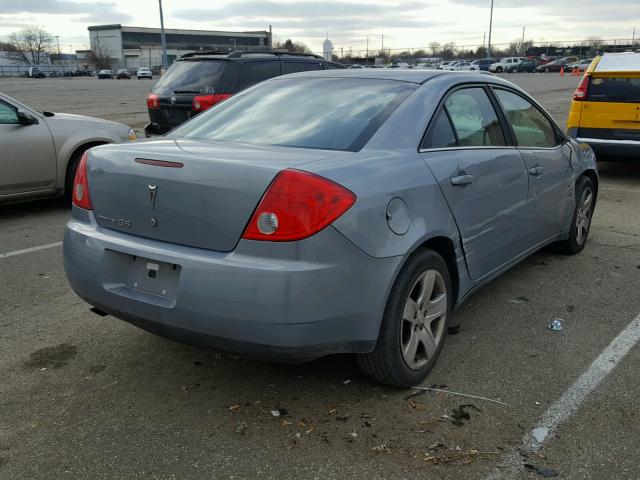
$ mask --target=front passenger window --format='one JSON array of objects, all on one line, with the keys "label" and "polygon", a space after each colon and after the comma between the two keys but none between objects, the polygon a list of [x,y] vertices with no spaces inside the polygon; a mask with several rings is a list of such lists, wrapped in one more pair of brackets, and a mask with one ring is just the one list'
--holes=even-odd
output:
[{"label": "front passenger window", "polygon": [[496,95],[502,105],[506,115],[511,124],[517,140],[518,146],[526,147],[549,148],[556,146],[558,143],[554,128],[551,122],[531,103],[519,95],[505,90],[495,90]]},{"label": "front passenger window", "polygon": [[506,145],[501,125],[491,102],[482,88],[475,87],[456,91],[446,100],[445,105],[456,133],[459,146],[465,147],[502,146]]},{"label": "front passenger window", "polygon": [[0,124],[17,124],[19,123],[17,115],[17,111],[9,105],[5,103],[0,101]]}]

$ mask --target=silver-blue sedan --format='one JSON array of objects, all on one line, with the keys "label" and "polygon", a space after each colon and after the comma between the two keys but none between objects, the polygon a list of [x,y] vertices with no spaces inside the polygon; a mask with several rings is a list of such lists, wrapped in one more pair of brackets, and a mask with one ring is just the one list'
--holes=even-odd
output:
[{"label": "silver-blue sedan", "polygon": [[422,382],[436,361],[448,330],[457,326],[451,312],[481,286],[547,244],[573,255],[585,248],[599,183],[592,149],[568,138],[544,109],[517,86],[494,76],[441,71],[353,70],[298,73],[265,81],[199,115],[159,140],[93,148],[83,157],[75,179],[73,216],[65,228],[64,263],[72,288],[96,309],[162,335],[267,359],[298,361],[335,353],[356,353],[363,371],[381,382],[402,387]]}]

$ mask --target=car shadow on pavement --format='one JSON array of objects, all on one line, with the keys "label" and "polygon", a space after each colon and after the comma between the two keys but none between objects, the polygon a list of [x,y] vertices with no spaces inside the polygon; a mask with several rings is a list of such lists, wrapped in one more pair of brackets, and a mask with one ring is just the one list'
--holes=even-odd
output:
[{"label": "car shadow on pavement", "polygon": [[599,175],[603,178],[609,179],[614,181],[618,180],[631,181],[634,183],[640,183],[640,162],[628,161],[598,161],[598,169]]},{"label": "car shadow on pavement", "polygon": [[35,215],[46,215],[50,213],[57,212],[70,211],[71,207],[69,199],[64,198],[59,198],[55,199],[46,199],[17,203],[12,203],[5,205],[0,205],[0,220],[15,219],[27,217],[31,217]]}]

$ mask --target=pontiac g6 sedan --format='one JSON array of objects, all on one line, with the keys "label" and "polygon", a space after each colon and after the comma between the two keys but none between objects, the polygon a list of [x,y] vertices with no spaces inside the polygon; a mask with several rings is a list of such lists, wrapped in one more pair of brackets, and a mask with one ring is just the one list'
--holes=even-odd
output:
[{"label": "pontiac g6 sedan", "polygon": [[451,312],[476,290],[546,244],[575,255],[585,247],[599,182],[592,149],[569,139],[539,105],[515,85],[494,76],[441,71],[333,70],[276,77],[242,92],[175,129],[162,139],[141,143],[93,148],[83,157],[75,180],[73,216],[65,228],[64,255],[66,272],[74,291],[98,310],[166,336],[262,358],[296,361],[337,353],[355,353],[363,370],[378,381],[395,386],[411,386],[423,380],[437,359],[449,328],[457,326]]}]

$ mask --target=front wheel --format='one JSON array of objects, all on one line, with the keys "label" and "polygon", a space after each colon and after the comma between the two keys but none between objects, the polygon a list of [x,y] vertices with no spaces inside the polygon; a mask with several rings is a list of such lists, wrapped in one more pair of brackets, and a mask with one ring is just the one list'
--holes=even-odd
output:
[{"label": "front wheel", "polygon": [[497,67],[496,70],[497,73],[501,73],[503,72],[503,68],[501,67]]},{"label": "front wheel", "polygon": [[400,387],[414,386],[424,380],[436,362],[444,343],[451,313],[453,299],[450,275],[445,262],[439,254],[431,250],[423,249],[413,254],[401,270],[391,290],[382,321],[378,340],[374,352],[357,355],[358,363],[365,374],[384,384]]},{"label": "front wheel", "polygon": [[576,206],[573,215],[569,236],[566,240],[557,243],[557,247],[561,252],[572,255],[579,253],[584,249],[590,229],[591,222],[596,201],[596,195],[593,181],[589,177],[583,176],[578,179],[576,186]]}]

